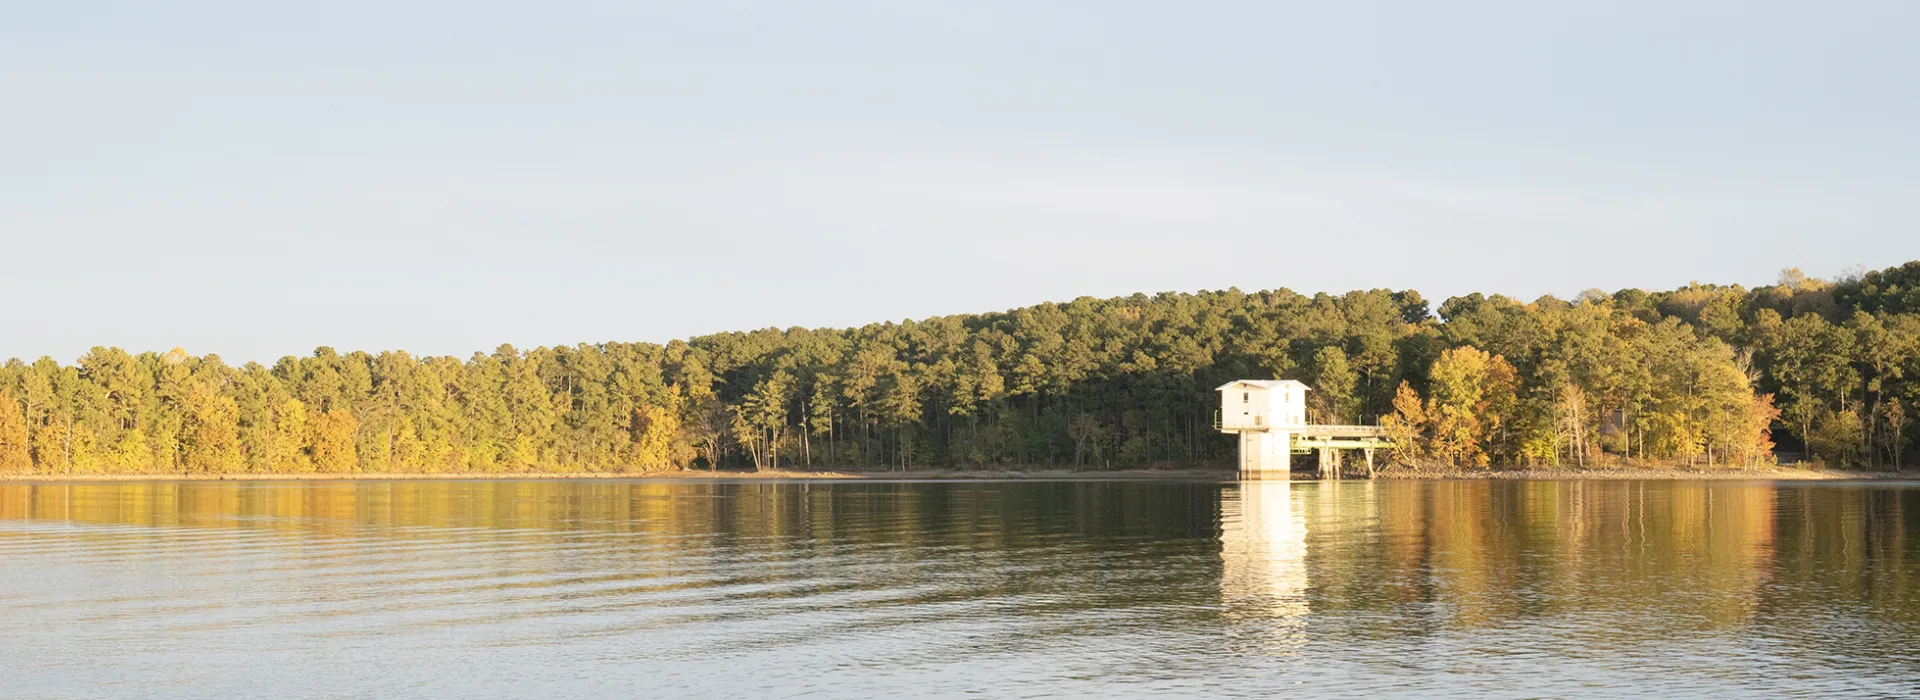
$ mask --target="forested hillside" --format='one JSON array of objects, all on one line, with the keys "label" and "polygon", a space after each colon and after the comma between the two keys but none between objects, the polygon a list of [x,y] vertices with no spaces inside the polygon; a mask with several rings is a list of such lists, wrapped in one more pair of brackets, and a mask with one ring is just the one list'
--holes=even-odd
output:
[{"label": "forested hillside", "polygon": [[1920,262],[1827,282],[1785,272],[1779,284],[1755,289],[1702,285],[1661,292],[1592,290],[1571,300],[1472,295],[1447,299],[1435,309],[1416,292],[1377,290],[1307,296],[1288,291],[1137,295],[845,329],[792,329],[726,333],[666,343],[609,343],[520,350],[505,346],[464,359],[321,349],[271,365],[229,366],[218,357],[96,348],[70,365],[47,358],[0,367],[0,471],[60,474],[111,472],[418,472],[647,471],[694,467],[950,467],[1060,465],[1107,467],[1228,463],[1235,443],[1213,431],[1216,385],[1237,377],[1286,377],[1308,382],[1314,422],[1385,422],[1405,446],[1398,459],[1470,465],[1568,465],[1628,459],[1721,465],[1768,462],[1775,444],[1834,466],[1888,465],[1914,444],[1908,424],[1920,401]]}]

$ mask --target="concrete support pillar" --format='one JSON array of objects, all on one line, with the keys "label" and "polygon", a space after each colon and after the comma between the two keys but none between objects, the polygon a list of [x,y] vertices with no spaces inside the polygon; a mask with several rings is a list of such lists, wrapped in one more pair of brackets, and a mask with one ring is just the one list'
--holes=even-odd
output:
[{"label": "concrete support pillar", "polygon": [[1373,456],[1374,449],[1370,447],[1364,449],[1365,460],[1367,473],[1369,479],[1373,478],[1375,474],[1375,470]]},{"label": "concrete support pillar", "polygon": [[1239,477],[1245,480],[1290,480],[1290,434],[1283,430],[1260,430],[1256,431],[1241,431],[1240,436],[1240,460]]}]

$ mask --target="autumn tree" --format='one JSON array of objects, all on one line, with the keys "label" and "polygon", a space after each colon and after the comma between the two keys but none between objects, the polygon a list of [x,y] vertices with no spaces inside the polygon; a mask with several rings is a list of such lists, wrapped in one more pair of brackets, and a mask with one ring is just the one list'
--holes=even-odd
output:
[{"label": "autumn tree", "polygon": [[215,393],[211,388],[200,387],[189,396],[189,416],[182,442],[185,465],[190,472],[227,473],[242,471],[243,463],[239,439],[239,416],[237,404],[232,398]]},{"label": "autumn tree", "polygon": [[355,437],[359,422],[347,409],[333,409],[309,417],[309,428],[308,455],[315,469],[322,473],[347,473],[355,471],[358,461]]},{"label": "autumn tree", "polygon": [[1505,359],[1468,345],[1443,352],[1429,371],[1431,394],[1425,412],[1432,425],[1431,452],[1457,465],[1482,466],[1489,464],[1492,452],[1498,449],[1508,412],[1512,407],[1515,377],[1513,368]]},{"label": "autumn tree", "polygon": [[682,429],[678,415],[666,408],[648,405],[637,407],[634,411],[632,433],[631,464],[637,470],[650,472],[684,468],[691,460],[695,449],[688,442]]},{"label": "autumn tree", "polygon": [[31,471],[32,467],[26,419],[20,405],[6,388],[0,388],[0,472],[21,473]]},{"label": "autumn tree", "polygon": [[1392,452],[1396,462],[1406,465],[1417,464],[1426,454],[1430,426],[1422,399],[1406,380],[1398,385],[1392,403],[1393,412],[1381,417],[1380,423],[1393,447]]}]

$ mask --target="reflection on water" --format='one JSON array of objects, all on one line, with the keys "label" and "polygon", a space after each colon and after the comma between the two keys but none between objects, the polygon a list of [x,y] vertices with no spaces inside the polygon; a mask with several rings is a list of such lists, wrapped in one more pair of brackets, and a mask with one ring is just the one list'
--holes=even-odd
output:
[{"label": "reflection on water", "polygon": [[488,482],[0,484],[0,687],[11,697],[479,697],[884,695],[1102,696],[1225,695],[1553,696],[1632,693],[1671,695],[1911,695],[1920,689],[1920,546],[1920,489],[1904,484],[1769,484],[1657,482],[819,483],[494,481]]},{"label": "reflection on water", "polygon": [[[1221,553],[1222,557],[1221,590],[1223,609],[1231,617],[1269,620],[1251,639],[1238,641],[1274,654],[1296,651],[1306,642],[1304,623],[1310,610],[1307,598],[1309,579],[1306,558],[1306,526],[1289,481],[1244,481],[1235,488],[1224,489],[1221,496]],[[1301,487],[1309,490],[1319,485]]]}]

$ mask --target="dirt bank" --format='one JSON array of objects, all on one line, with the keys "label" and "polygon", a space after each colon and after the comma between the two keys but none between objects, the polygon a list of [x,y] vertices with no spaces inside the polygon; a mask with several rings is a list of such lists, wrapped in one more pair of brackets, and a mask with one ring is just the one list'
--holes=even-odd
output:
[{"label": "dirt bank", "polygon": [[283,481],[484,480],[533,479],[554,480],[591,479],[658,480],[906,480],[919,481],[942,480],[1232,480],[1236,474],[1229,470],[1188,469],[1182,470],[1119,470],[1081,471],[1058,469],[1030,470],[795,471],[789,470],[749,471],[715,471],[693,470],[645,473],[411,473],[281,474],[250,473],[218,474],[0,474],[0,482],[153,481]]},{"label": "dirt bank", "polygon": [[1844,480],[1920,478],[1920,473],[1833,471],[1789,467],[1718,469],[1699,469],[1659,467],[1608,467],[1587,469],[1568,468],[1556,469],[1446,468],[1398,468],[1379,471],[1375,479],[1424,479],[1473,480],[1496,479],[1521,480],[1701,480],[1705,479],[1762,480]]}]

